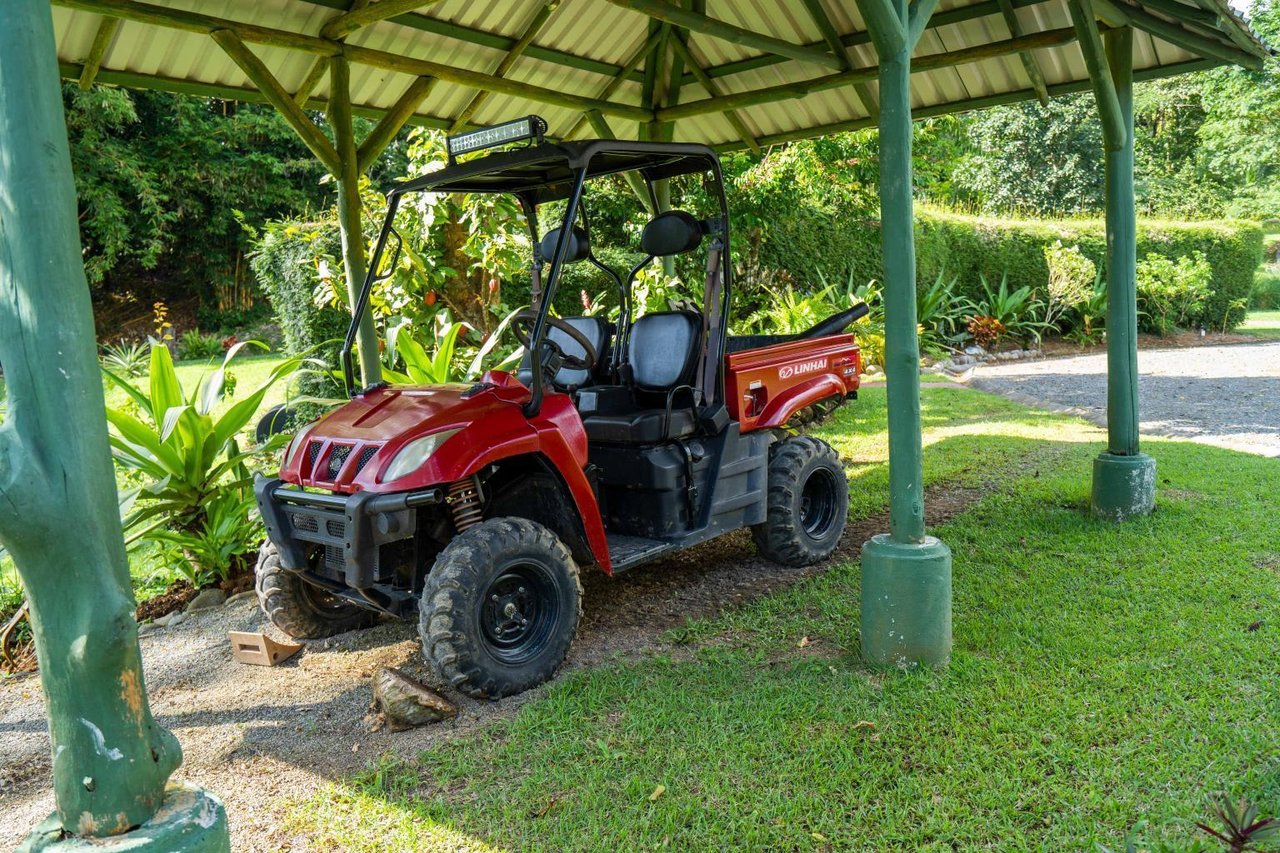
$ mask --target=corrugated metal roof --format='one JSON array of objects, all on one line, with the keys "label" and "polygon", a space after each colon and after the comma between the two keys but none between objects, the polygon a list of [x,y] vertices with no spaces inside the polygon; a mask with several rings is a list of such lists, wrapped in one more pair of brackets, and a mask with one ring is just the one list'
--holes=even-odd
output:
[{"label": "corrugated metal roof", "polygon": [[[295,92],[322,53],[342,51],[342,44],[319,39],[323,26],[349,9],[350,0],[122,0],[52,0],[59,59],[65,77],[78,78],[106,14],[124,19],[102,56],[99,81],[253,99],[253,85],[208,35],[210,19],[265,28],[240,34],[287,91]],[[1089,88],[1086,69],[1074,36],[1066,0],[1007,0],[1016,17],[1012,28],[996,0],[943,0],[914,54],[916,62],[936,65],[912,74],[912,102],[918,115],[935,115],[1036,96],[1012,29],[1037,45],[1027,50],[1052,94]],[[501,81],[441,79],[417,109],[415,122],[447,128],[479,92],[495,87],[470,122],[487,125],[533,112],[547,118],[552,136],[567,134],[584,117],[581,105],[545,102],[549,92],[598,99],[659,24],[621,0],[561,0]],[[375,114],[392,106],[415,78],[391,59],[402,57],[492,76],[547,0],[443,0],[357,29],[344,43],[377,52],[352,57],[351,96],[360,113]],[[744,93],[838,74],[822,29],[803,0],[708,0],[705,15],[720,22],[829,54],[818,61],[790,59],[704,32],[667,31],[685,40],[691,54],[722,94]],[[1096,0],[1102,20],[1139,16],[1134,39],[1134,73],[1142,79],[1266,55],[1264,47],[1222,0]],[[873,123],[867,105],[850,83],[736,110],[754,138],[764,144]],[[669,96],[669,80],[661,79],[655,92],[658,108],[701,102],[706,111],[682,117],[675,123],[674,138],[740,148],[744,140],[699,80],[686,68],[677,101]],[[667,77],[675,51],[662,41],[661,55],[656,50],[609,93],[603,111],[615,134],[633,139],[639,134],[646,65],[656,59]],[[840,35],[855,68],[874,68],[876,58],[853,0],[821,0],[829,22]],[[937,63],[946,54],[1001,44],[1000,55]],[[280,32],[313,37],[299,48],[278,45]],[[316,87],[311,105],[320,106],[329,94],[327,78]]]}]

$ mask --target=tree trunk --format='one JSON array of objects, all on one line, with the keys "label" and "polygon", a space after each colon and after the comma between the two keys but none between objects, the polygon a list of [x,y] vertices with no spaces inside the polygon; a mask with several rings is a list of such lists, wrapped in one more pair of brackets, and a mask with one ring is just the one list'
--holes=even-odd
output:
[{"label": "tree trunk", "polygon": [[149,819],[164,800],[166,780],[182,759],[177,740],[153,720],[144,688],[129,570],[121,531],[89,295],[80,256],[77,215],[49,4],[43,0],[6,0],[0,4],[0,358],[8,385],[8,417],[0,427],[0,544],[10,551],[27,590],[50,724],[55,795],[62,826],[70,833],[87,836],[115,835]]}]

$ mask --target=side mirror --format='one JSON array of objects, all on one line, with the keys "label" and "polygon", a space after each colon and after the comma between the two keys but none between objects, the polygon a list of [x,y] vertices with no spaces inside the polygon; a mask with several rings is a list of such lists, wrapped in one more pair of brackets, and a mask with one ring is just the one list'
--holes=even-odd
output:
[{"label": "side mirror", "polygon": [[392,228],[389,237],[395,239],[395,246],[390,255],[384,250],[380,257],[378,269],[373,277],[374,281],[383,281],[390,277],[395,271],[403,246],[403,240],[398,231]]}]

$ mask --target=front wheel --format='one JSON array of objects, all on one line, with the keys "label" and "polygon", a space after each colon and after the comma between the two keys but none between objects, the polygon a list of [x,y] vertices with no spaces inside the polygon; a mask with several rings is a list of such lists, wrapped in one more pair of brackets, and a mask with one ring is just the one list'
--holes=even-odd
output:
[{"label": "front wheel", "polygon": [[775,562],[797,567],[813,564],[830,556],[838,545],[847,520],[849,499],[848,484],[838,454],[829,444],[810,436],[794,436],[775,443],[770,449],[767,492],[767,513],[765,522],[752,527],[753,537],[761,554]]},{"label": "front wheel", "polygon": [[523,518],[505,517],[482,522],[457,535],[438,556],[426,580],[419,610],[419,631],[427,660],[457,689],[474,697],[495,699],[519,693],[549,679],[564,661],[580,620],[582,592],[577,567],[565,545],[548,528]]},{"label": "front wheel", "polygon": [[297,574],[282,567],[274,545],[268,540],[262,546],[255,572],[255,585],[260,607],[274,625],[291,637],[301,639],[319,639],[370,626],[376,619],[376,614],[302,580]]}]

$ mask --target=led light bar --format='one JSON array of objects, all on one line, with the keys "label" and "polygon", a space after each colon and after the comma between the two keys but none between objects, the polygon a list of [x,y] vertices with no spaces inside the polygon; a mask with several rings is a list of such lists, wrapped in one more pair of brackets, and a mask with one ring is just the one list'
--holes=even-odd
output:
[{"label": "led light bar", "polygon": [[535,114],[520,119],[453,136],[447,137],[447,151],[451,159],[461,155],[524,140],[533,140],[540,143],[547,128],[545,120]]}]

